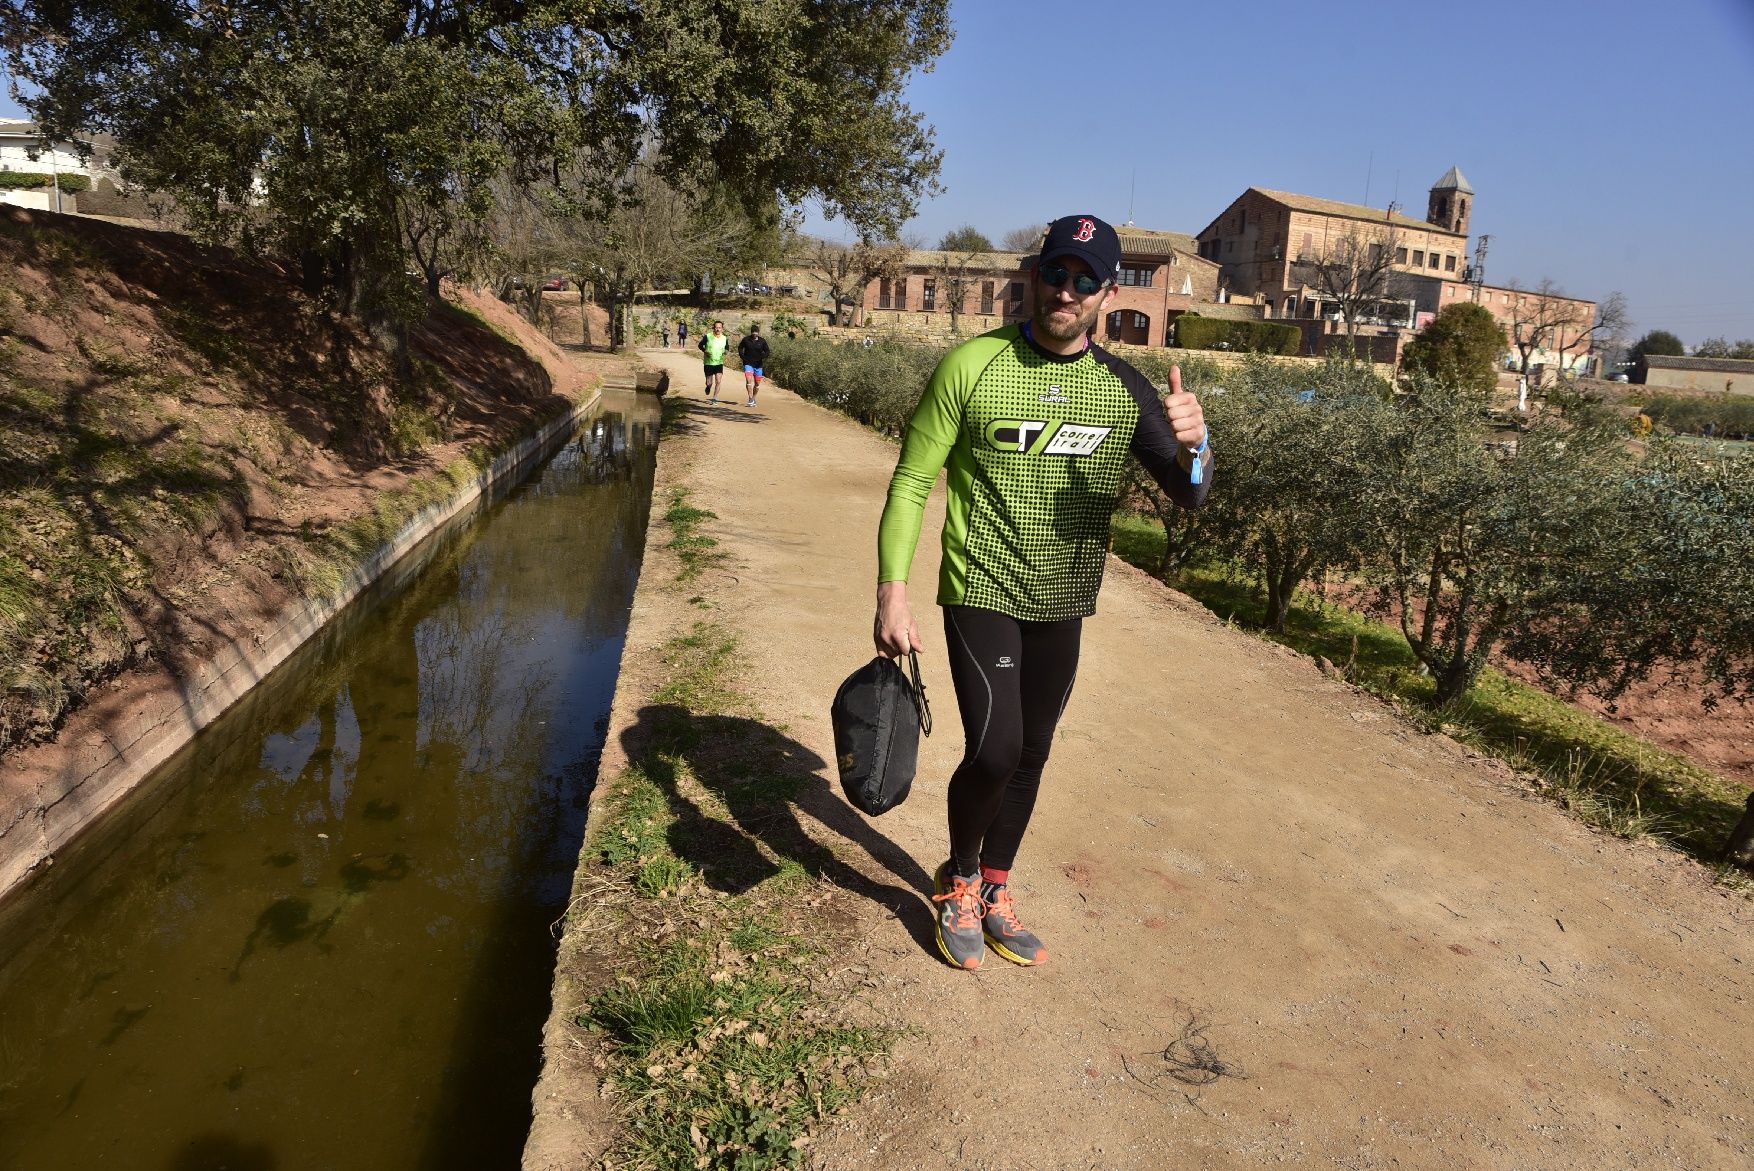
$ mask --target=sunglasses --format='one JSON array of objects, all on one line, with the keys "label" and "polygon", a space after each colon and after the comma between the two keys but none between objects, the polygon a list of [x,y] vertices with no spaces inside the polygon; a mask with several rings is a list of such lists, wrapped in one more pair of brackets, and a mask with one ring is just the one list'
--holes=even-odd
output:
[{"label": "sunglasses", "polygon": [[1103,287],[1104,283],[1091,274],[1079,273],[1074,276],[1066,265],[1050,262],[1037,266],[1037,276],[1049,286],[1056,289],[1064,287],[1070,278],[1075,292],[1080,296],[1089,296],[1097,292]]}]

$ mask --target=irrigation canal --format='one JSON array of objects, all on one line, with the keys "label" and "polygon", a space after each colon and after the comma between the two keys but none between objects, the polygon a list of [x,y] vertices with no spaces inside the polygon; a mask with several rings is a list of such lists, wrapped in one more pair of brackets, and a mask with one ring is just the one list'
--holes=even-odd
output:
[{"label": "irrigation canal", "polygon": [[527,1130],[554,960],[549,926],[564,910],[613,694],[649,509],[659,410],[655,396],[606,390],[602,408],[524,484],[415,551],[410,568],[363,597],[0,910],[0,1168],[17,1171],[113,1168],[171,1170],[515,1168]]}]

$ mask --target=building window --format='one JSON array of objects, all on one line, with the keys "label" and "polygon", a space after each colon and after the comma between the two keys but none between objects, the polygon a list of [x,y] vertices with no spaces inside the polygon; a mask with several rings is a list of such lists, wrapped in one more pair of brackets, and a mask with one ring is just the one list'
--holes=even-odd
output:
[{"label": "building window", "polygon": [[1313,232],[1305,231],[1302,235],[1302,253],[1305,258],[1312,252],[1313,244]]},{"label": "building window", "polygon": [[1119,271],[1118,284],[1125,286],[1144,287],[1152,287],[1154,269],[1149,267],[1123,265]]},{"label": "building window", "polygon": [[1408,250],[1404,247],[1396,249],[1395,256],[1395,264],[1406,265],[1408,258]]},{"label": "building window", "polygon": [[1432,252],[1429,257],[1428,268],[1435,270],[1439,268],[1439,254]]},{"label": "building window", "polygon": [[892,281],[888,278],[882,278],[880,282],[879,297],[879,309],[890,309],[894,307],[892,293]]},{"label": "building window", "polygon": [[1014,311],[1020,311],[1024,300],[1024,282],[1016,281],[1009,284],[1008,298],[1012,305]]},{"label": "building window", "polygon": [[1141,313],[1133,312],[1133,325],[1136,330],[1144,330],[1148,328],[1149,322],[1147,317]]},{"label": "building window", "polygon": [[981,308],[980,312],[984,315],[991,315],[994,311],[994,281],[987,280],[982,282],[981,289]]},{"label": "building window", "polygon": [[1287,296],[1284,302],[1284,316],[1287,318],[1292,318],[1296,316],[1297,300],[1296,296]]},{"label": "building window", "polygon": [[1446,272],[1454,272],[1456,268],[1456,256],[1446,254],[1444,267]]},{"label": "building window", "polygon": [[923,281],[923,293],[922,308],[924,312],[934,312],[936,308],[936,279],[926,277]]},{"label": "building window", "polygon": [[1226,254],[1234,254],[1235,240],[1227,240],[1225,243],[1225,250]]},{"label": "building window", "polygon": [[1415,267],[1424,267],[1425,258],[1425,254],[1423,250],[1417,249],[1412,252],[1412,265]]}]

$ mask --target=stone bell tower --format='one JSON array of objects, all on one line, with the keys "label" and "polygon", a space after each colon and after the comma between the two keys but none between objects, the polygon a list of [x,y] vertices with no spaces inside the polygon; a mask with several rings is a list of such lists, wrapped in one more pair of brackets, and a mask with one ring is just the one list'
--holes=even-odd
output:
[{"label": "stone bell tower", "polygon": [[1474,196],[1473,189],[1457,167],[1453,166],[1430,188],[1427,221],[1444,230],[1467,235],[1472,201]]}]

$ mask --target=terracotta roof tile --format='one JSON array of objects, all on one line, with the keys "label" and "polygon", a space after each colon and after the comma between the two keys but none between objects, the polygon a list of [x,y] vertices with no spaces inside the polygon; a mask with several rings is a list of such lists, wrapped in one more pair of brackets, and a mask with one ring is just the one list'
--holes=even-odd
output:
[{"label": "terracotta roof tile", "polygon": [[1399,227],[1451,235],[1466,239],[1465,234],[1448,232],[1442,228],[1421,220],[1417,220],[1398,212],[1391,216],[1383,209],[1256,187],[1252,190],[1294,209],[1314,213],[1378,223],[1390,222]]},{"label": "terracotta roof tile", "polygon": [[1647,355],[1645,359],[1646,365],[1652,368],[1750,374],[1754,374],[1754,360]]}]

